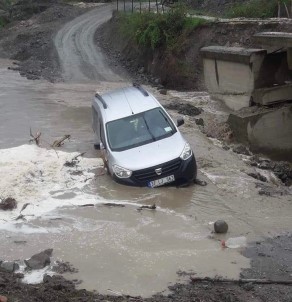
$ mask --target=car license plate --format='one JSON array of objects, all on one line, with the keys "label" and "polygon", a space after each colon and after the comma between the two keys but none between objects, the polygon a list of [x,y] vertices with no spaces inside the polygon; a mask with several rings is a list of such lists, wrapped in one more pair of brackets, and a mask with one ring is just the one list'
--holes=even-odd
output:
[{"label": "car license plate", "polygon": [[165,184],[170,183],[174,181],[175,181],[175,179],[174,175],[170,175],[170,176],[165,177],[157,180],[151,181],[148,182],[148,186],[152,188],[164,185]]}]

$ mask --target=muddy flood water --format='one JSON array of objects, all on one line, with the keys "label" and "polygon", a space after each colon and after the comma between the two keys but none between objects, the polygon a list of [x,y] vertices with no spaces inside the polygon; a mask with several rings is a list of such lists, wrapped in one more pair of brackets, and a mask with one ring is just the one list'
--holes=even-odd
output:
[{"label": "muddy flood water", "polygon": [[[250,267],[249,260],[240,254],[241,248],[222,249],[220,240],[236,237],[245,236],[248,242],[292,230],[292,202],[291,195],[275,197],[260,196],[255,186],[256,180],[245,174],[250,169],[238,154],[222,149],[217,141],[208,139],[190,119],[186,118],[186,124],[180,130],[190,142],[197,158],[200,179],[208,181],[206,188],[195,185],[185,188],[165,187],[156,189],[127,187],[114,183],[108,175],[101,175],[101,161],[93,147],[93,134],[91,128],[91,114],[90,103],[95,90],[101,92],[128,84],[120,82],[102,82],[83,84],[48,83],[44,81],[29,81],[6,68],[12,63],[1,60],[0,78],[0,196],[13,196],[18,202],[18,208],[10,212],[0,212],[1,258],[8,260],[25,259],[44,249],[53,248],[53,261],[69,261],[79,273],[65,274],[66,278],[83,280],[79,287],[106,293],[111,293],[149,296],[159,291],[166,291],[168,285],[184,279],[176,273],[180,271],[193,272],[200,276],[215,276],[238,277],[241,269]],[[206,112],[220,109],[210,102],[208,95],[193,92],[183,93],[172,91],[166,96],[162,96],[149,87],[164,104],[174,97],[202,106]],[[227,235],[212,235],[213,223],[218,219],[225,219],[230,226]],[[51,143],[65,134],[70,134],[72,139],[55,151],[50,148]],[[30,128],[33,133],[41,131],[41,149],[33,145],[28,145]],[[50,268],[25,275],[26,282],[39,282],[44,272],[51,273]],[[86,152],[85,156],[74,168],[64,168],[63,164],[81,152]],[[137,210],[140,205],[157,205],[157,210]],[[22,205],[30,203],[21,213],[24,219],[18,219]],[[170,111],[175,119],[178,113]],[[119,204],[109,206],[104,203]]]}]

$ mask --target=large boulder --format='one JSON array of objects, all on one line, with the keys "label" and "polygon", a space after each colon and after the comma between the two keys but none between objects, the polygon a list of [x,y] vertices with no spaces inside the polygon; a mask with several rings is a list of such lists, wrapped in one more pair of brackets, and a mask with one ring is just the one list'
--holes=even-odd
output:
[{"label": "large boulder", "polygon": [[34,255],[28,260],[24,260],[25,263],[28,268],[33,269],[41,269],[50,264],[51,262],[50,258],[52,255],[53,249],[48,249],[44,251]]}]

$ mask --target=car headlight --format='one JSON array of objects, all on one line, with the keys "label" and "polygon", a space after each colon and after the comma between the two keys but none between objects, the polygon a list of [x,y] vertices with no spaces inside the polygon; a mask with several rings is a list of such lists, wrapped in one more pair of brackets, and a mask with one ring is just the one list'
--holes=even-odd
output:
[{"label": "car headlight", "polygon": [[131,177],[132,173],[133,172],[125,168],[121,167],[117,165],[113,165],[113,171],[117,177],[122,178],[127,178]]},{"label": "car headlight", "polygon": [[190,143],[186,143],[182,152],[180,156],[180,157],[182,160],[186,160],[192,156],[192,150],[189,144]]}]

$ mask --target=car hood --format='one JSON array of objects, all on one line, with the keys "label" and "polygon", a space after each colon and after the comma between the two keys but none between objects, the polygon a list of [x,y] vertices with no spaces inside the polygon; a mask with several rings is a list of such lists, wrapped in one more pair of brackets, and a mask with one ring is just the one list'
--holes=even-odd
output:
[{"label": "car hood", "polygon": [[133,171],[142,169],[158,165],[165,162],[172,160],[179,157],[184,147],[186,142],[180,133],[176,132],[175,134],[170,137],[159,140],[151,143],[127,150],[120,152],[111,152],[114,158],[115,164]]}]

